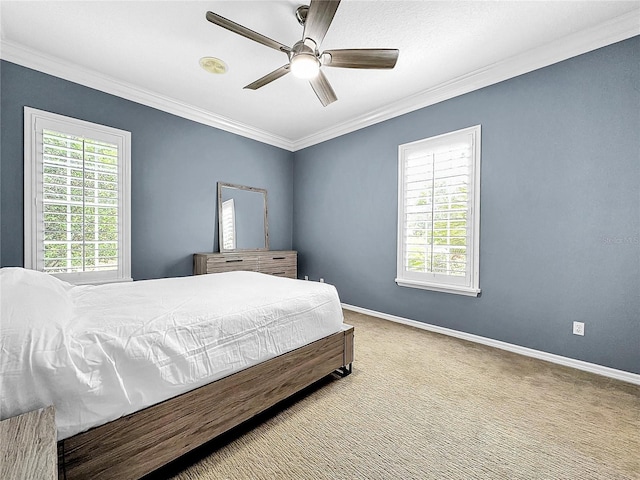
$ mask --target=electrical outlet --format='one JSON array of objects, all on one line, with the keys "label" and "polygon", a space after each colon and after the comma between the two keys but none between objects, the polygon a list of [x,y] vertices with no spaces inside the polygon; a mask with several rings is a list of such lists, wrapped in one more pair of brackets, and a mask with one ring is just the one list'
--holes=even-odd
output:
[{"label": "electrical outlet", "polygon": [[573,334],[576,335],[584,336],[585,330],[585,324],[582,322],[573,321]]}]

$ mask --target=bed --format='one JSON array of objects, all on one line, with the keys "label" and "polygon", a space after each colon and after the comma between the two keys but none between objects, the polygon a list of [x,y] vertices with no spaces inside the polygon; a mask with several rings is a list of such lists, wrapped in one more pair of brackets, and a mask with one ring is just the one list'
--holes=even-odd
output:
[{"label": "bed", "polygon": [[275,277],[255,272],[236,272],[95,286],[74,286],[43,273],[17,268],[0,269],[1,288],[0,417],[5,418],[49,405],[56,406],[59,478],[139,478],[241,423],[334,371],[347,375],[353,360],[353,327],[345,326],[336,289],[330,285]]}]

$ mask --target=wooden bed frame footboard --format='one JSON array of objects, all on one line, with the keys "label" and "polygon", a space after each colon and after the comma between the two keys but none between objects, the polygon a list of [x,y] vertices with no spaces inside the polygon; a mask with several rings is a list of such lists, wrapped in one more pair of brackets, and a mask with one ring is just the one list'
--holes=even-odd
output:
[{"label": "wooden bed frame footboard", "polygon": [[354,328],[344,324],[342,331],[184,394],[58,442],[58,475],[61,480],[88,479],[138,479],[238,425],[337,370],[345,374],[349,373],[353,362]]}]

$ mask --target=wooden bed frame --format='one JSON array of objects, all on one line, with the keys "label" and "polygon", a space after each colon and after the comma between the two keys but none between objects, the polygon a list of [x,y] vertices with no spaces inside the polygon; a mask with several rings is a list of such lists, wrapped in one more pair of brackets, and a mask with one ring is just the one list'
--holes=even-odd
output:
[{"label": "wooden bed frame", "polygon": [[345,374],[350,373],[353,360],[354,328],[344,324],[342,331],[199,388],[58,442],[58,479],[138,479],[236,426],[337,370]]}]

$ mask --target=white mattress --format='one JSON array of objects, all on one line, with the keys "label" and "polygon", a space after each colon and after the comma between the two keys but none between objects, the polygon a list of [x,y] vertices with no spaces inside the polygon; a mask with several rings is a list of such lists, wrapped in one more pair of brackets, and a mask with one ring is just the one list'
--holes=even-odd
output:
[{"label": "white mattress", "polygon": [[343,320],[338,294],[332,285],[276,277],[252,272],[236,272],[95,286],[74,286],[46,274],[19,268],[0,269],[0,339],[0,419],[6,418],[51,404],[55,405],[59,440],[162,401],[304,345],[340,330]]}]

